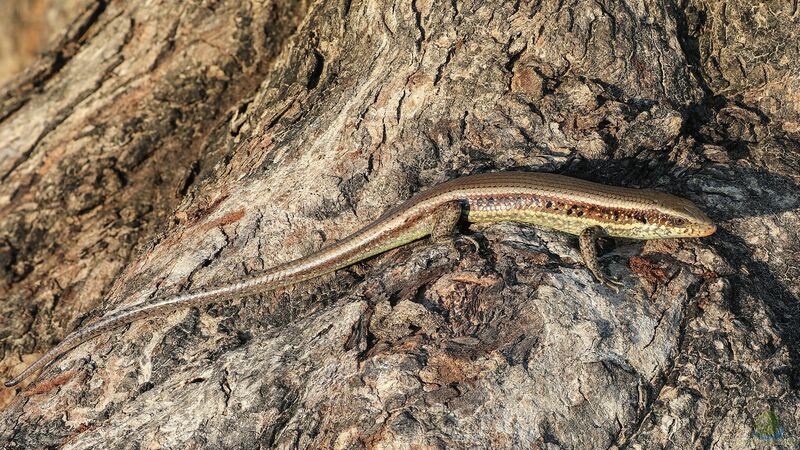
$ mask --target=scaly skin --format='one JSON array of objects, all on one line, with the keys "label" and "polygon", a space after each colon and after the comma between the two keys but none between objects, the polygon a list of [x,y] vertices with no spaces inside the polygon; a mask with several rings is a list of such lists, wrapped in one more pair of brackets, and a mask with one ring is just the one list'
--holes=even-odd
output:
[{"label": "scaly skin", "polygon": [[86,327],[76,330],[16,377],[6,382],[5,387],[11,387],[46,366],[62,354],[89,339],[113,329],[140,319],[161,316],[176,310],[274,289],[323,275],[432,234],[437,238],[447,235],[462,216],[472,223],[510,221],[529,223],[580,236],[581,251],[587,265],[598,280],[605,281],[596,260],[595,239],[599,235],[638,239],[703,237],[714,233],[716,228],[709,218],[689,200],[655,191],[608,186],[553,174],[513,172],[499,172],[462,177],[443,183],[408,200],[348,237],[313,254],[275,267],[257,276],[237,283],[130,307],[111,314]]}]

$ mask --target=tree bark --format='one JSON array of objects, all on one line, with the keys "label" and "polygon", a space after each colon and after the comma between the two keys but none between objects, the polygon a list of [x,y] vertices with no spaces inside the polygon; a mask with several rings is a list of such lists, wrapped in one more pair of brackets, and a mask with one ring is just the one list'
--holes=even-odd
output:
[{"label": "tree bark", "polygon": [[610,184],[659,189],[695,200],[719,224],[717,235],[700,240],[608,242],[601,264],[628,286],[618,293],[592,281],[572,238],[516,223],[465,228],[481,244],[480,251],[420,241],[327,277],[268,293],[142,321],[79,346],[25,387],[0,390],[0,448],[185,448],[336,447],[736,448],[752,446],[764,439],[764,418],[776,418],[787,434],[770,443],[797,445],[800,373],[800,175],[800,46],[797,4],[735,0],[470,2],[465,1],[149,2],[86,1],[81,13],[52,50],[0,92],[0,291],[2,376],[14,375],[75,328],[117,309],[163,296],[238,280],[342,238],[416,192],[458,175],[508,169],[556,172]]},{"label": "tree bark", "polygon": [[49,48],[49,43],[62,30],[70,25],[75,19],[76,14],[84,8],[85,0],[0,0],[0,86],[11,79],[32,63],[38,55]]}]

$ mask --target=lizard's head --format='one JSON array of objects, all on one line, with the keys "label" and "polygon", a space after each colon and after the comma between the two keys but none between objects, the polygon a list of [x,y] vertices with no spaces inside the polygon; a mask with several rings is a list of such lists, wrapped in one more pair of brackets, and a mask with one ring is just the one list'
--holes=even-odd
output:
[{"label": "lizard's head", "polygon": [[706,214],[702,211],[691,201],[687,199],[660,192],[652,192],[652,198],[654,210],[657,214],[652,220],[659,225],[661,237],[668,238],[701,237],[712,235],[716,230],[716,226]]}]

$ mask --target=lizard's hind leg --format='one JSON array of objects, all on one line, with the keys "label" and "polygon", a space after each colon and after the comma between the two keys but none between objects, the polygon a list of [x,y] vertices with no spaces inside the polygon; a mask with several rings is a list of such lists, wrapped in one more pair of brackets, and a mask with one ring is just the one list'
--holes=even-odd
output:
[{"label": "lizard's hind leg", "polygon": [[461,202],[453,201],[443,205],[436,211],[435,215],[434,226],[431,235],[432,241],[436,243],[450,243],[454,248],[456,240],[463,239],[469,241],[474,247],[477,252],[480,249],[479,244],[471,237],[464,235],[456,235],[457,226],[462,217],[464,209]]}]

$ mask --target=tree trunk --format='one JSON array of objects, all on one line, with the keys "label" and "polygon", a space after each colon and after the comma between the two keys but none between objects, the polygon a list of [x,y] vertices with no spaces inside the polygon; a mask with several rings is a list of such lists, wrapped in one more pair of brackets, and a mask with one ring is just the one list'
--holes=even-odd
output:
[{"label": "tree trunk", "polygon": [[36,59],[37,55],[48,49],[52,39],[71,23],[75,20],[75,16],[84,9],[85,0],[0,0],[0,86],[15,76]]},{"label": "tree trunk", "polygon": [[800,427],[800,307],[800,155],[800,11],[790,1],[752,5],[745,0],[468,2],[321,0],[306,2],[132,2],[87,2],[55,47],[0,93],[0,290],[2,376],[13,376],[72,330],[114,310],[159,297],[242,279],[341,239],[416,192],[458,175],[508,169],[556,172],[609,184],[658,189],[693,199],[721,226],[715,237],[698,240],[608,242],[601,263],[627,286],[618,293],[593,281],[571,238],[515,223],[462,229],[480,242],[480,250],[421,241],[322,278],[272,292],[138,322],[77,347],[23,388],[0,390],[0,448],[116,448],[397,447],[646,448],[747,447],[769,438],[789,446]]}]

